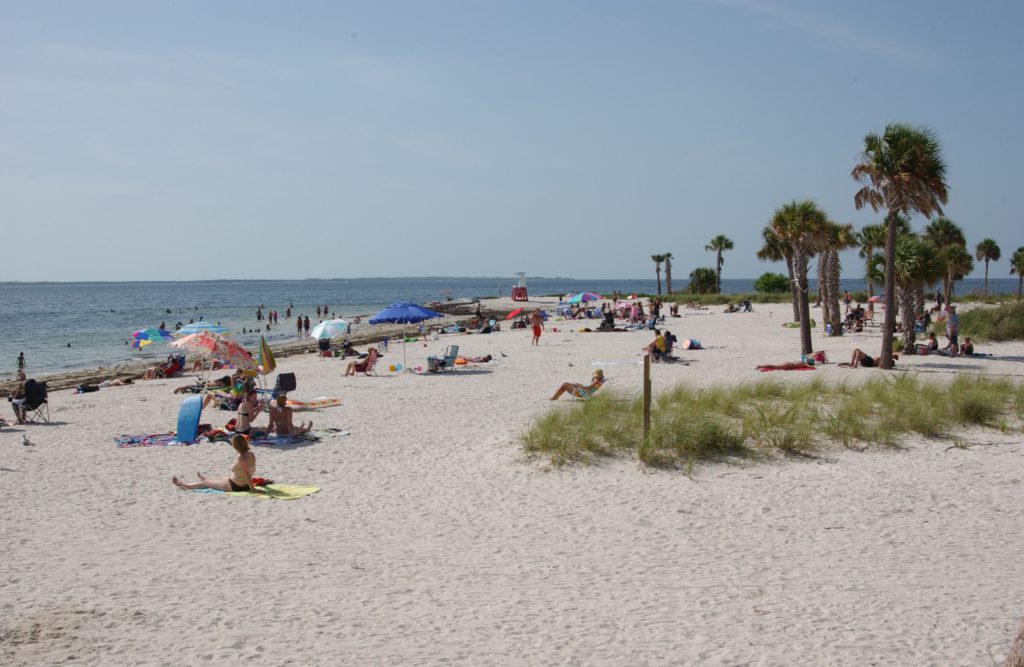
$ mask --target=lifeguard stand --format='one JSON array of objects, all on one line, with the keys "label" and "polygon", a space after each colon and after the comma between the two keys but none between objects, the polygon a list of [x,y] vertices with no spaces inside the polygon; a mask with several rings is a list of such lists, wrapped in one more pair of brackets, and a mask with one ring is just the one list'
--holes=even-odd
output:
[{"label": "lifeguard stand", "polygon": [[525,277],[527,273],[523,272],[518,272],[514,274],[518,277],[518,284],[512,287],[511,295],[512,301],[528,301],[528,296]]}]

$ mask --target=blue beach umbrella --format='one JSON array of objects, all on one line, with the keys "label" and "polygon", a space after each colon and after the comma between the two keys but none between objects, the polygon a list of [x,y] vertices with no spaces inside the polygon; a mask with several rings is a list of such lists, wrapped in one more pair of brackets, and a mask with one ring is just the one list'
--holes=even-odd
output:
[{"label": "blue beach umbrella", "polygon": [[144,347],[155,342],[165,342],[173,339],[172,335],[167,330],[152,328],[141,329],[133,332],[132,337],[133,339],[131,347],[138,348]]},{"label": "blue beach umbrella", "polygon": [[[427,308],[407,302],[396,302],[387,307],[368,320],[371,325],[388,323],[397,324],[415,324],[428,319],[444,317],[443,315]],[[405,337],[403,334],[403,365],[407,370],[405,343]]]},{"label": "blue beach umbrella", "polygon": [[176,332],[176,335],[181,336],[197,333],[204,331],[211,333],[223,333],[228,331],[228,328],[209,322],[201,321],[199,322],[191,323],[184,326]]}]

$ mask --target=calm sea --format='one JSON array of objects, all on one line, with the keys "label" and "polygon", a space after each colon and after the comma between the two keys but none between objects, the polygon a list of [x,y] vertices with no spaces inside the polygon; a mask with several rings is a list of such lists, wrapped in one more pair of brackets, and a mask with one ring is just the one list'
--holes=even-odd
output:
[{"label": "calm sea", "polygon": [[[327,304],[333,314],[344,319],[372,314],[390,303],[399,300],[423,303],[440,300],[498,296],[499,278],[384,278],[339,280],[86,283],[0,283],[0,378],[13,378],[18,352],[25,352],[30,376],[109,365],[166,356],[168,348],[156,343],[138,352],[127,345],[132,331],[165,323],[172,331],[176,323],[203,320],[219,323],[229,328],[243,344],[254,346],[260,334],[242,333],[262,324],[255,319],[257,306],[280,312],[280,325],[264,333],[271,342],[295,338],[294,319],[285,321],[285,310],[291,303],[293,314],[309,315],[315,325],[315,304]],[[624,293],[655,293],[655,279],[619,280],[587,280],[528,277],[528,290],[535,296],[586,290],[608,295],[616,289]],[[723,293],[752,292],[752,280],[723,280]],[[990,290],[1010,293],[1016,290],[1017,280],[990,280]],[[960,293],[981,287],[982,280],[967,280],[957,286]],[[863,281],[843,280],[843,289],[865,290]],[[501,295],[508,295],[515,278],[500,279]]]}]

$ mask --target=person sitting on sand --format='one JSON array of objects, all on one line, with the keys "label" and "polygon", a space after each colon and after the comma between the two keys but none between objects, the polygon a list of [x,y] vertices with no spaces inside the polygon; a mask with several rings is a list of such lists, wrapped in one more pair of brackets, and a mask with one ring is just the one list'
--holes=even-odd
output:
[{"label": "person sitting on sand", "polygon": [[567,392],[576,398],[585,399],[591,396],[604,384],[605,380],[602,369],[596,369],[592,375],[592,384],[586,385],[565,382],[560,386],[549,400],[553,401],[558,399],[562,395]]},{"label": "person sitting on sand", "polygon": [[262,407],[259,402],[257,392],[254,384],[247,384],[247,390],[244,398],[238,407],[236,415],[236,423],[235,432],[247,435],[252,431],[253,421],[262,409]]},{"label": "person sitting on sand", "polygon": [[190,490],[207,488],[228,492],[236,492],[247,491],[260,493],[260,489],[252,484],[252,478],[256,469],[256,457],[250,448],[248,438],[243,435],[236,435],[231,438],[231,444],[238,454],[237,458],[228,476],[216,478],[208,478],[201,473],[197,473],[200,481],[192,483],[184,483],[175,476],[172,477],[172,483],[184,490]]},{"label": "person sitting on sand", "polygon": [[965,337],[964,342],[960,346],[960,354],[966,356],[970,356],[974,355],[974,347],[970,337]]},{"label": "person sitting on sand", "polygon": [[275,433],[279,436],[298,436],[311,430],[313,425],[311,419],[308,424],[302,423],[297,427],[293,424],[293,408],[287,406],[287,398],[285,394],[278,394],[276,398],[276,405],[270,407],[268,411],[269,417],[269,423],[267,427],[268,434]]},{"label": "person sitting on sand", "polygon": [[659,329],[654,329],[655,337],[653,341],[644,348],[645,353],[651,354],[655,361],[661,360],[664,356],[666,352],[666,345],[664,337]]},{"label": "person sitting on sand", "polygon": [[935,333],[932,332],[928,334],[927,342],[922,344],[917,344],[917,354],[922,355],[926,355],[939,352],[939,345]]}]

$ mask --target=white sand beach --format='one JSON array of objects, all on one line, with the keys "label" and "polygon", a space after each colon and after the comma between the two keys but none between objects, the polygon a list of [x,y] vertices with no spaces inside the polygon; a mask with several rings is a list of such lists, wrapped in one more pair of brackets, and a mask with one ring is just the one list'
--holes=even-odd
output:
[{"label": "white sand beach", "polygon": [[[517,437],[540,413],[569,406],[546,400],[562,381],[586,381],[595,366],[605,370],[611,392],[638,393],[642,383],[641,349],[651,332],[580,333],[578,323],[552,321],[537,347],[523,329],[408,344],[410,367],[454,343],[464,355],[494,355],[494,361],[440,374],[391,373],[386,368],[403,357],[394,343],[378,365],[378,377],[342,377],[345,361],[306,355],[283,358],[277,370],[297,373],[296,399],[337,396],[342,406],[297,415],[350,434],[299,447],[257,448],[258,474],[286,484],[316,484],[320,492],[291,502],[179,491],[170,476],[226,475],[235,455],[226,443],[140,448],[116,448],[115,436],[173,431],[185,379],[159,380],[83,394],[51,392],[51,423],[0,429],[0,664],[435,664],[968,665],[1001,664],[1024,613],[1024,449],[1019,432],[979,431],[962,434],[970,447],[950,448],[950,441],[909,438],[902,449],[823,449],[815,459],[700,465],[691,472],[648,469],[627,458],[559,469],[525,457]],[[755,365],[797,360],[799,332],[781,326],[791,315],[789,304],[755,306],[754,313],[690,312],[664,323],[678,338],[699,338],[708,349],[678,352],[688,364],[656,364],[652,370],[654,392],[681,383],[702,386],[752,380],[866,379],[883,371],[820,366],[815,371],[759,373]],[[992,358],[901,357],[897,369],[941,382],[961,372],[1024,377],[1024,343],[979,344]],[[848,360],[855,346],[877,355],[881,333],[875,329],[839,338],[814,337],[832,362]],[[233,413],[207,410],[202,420],[221,427]]]}]

